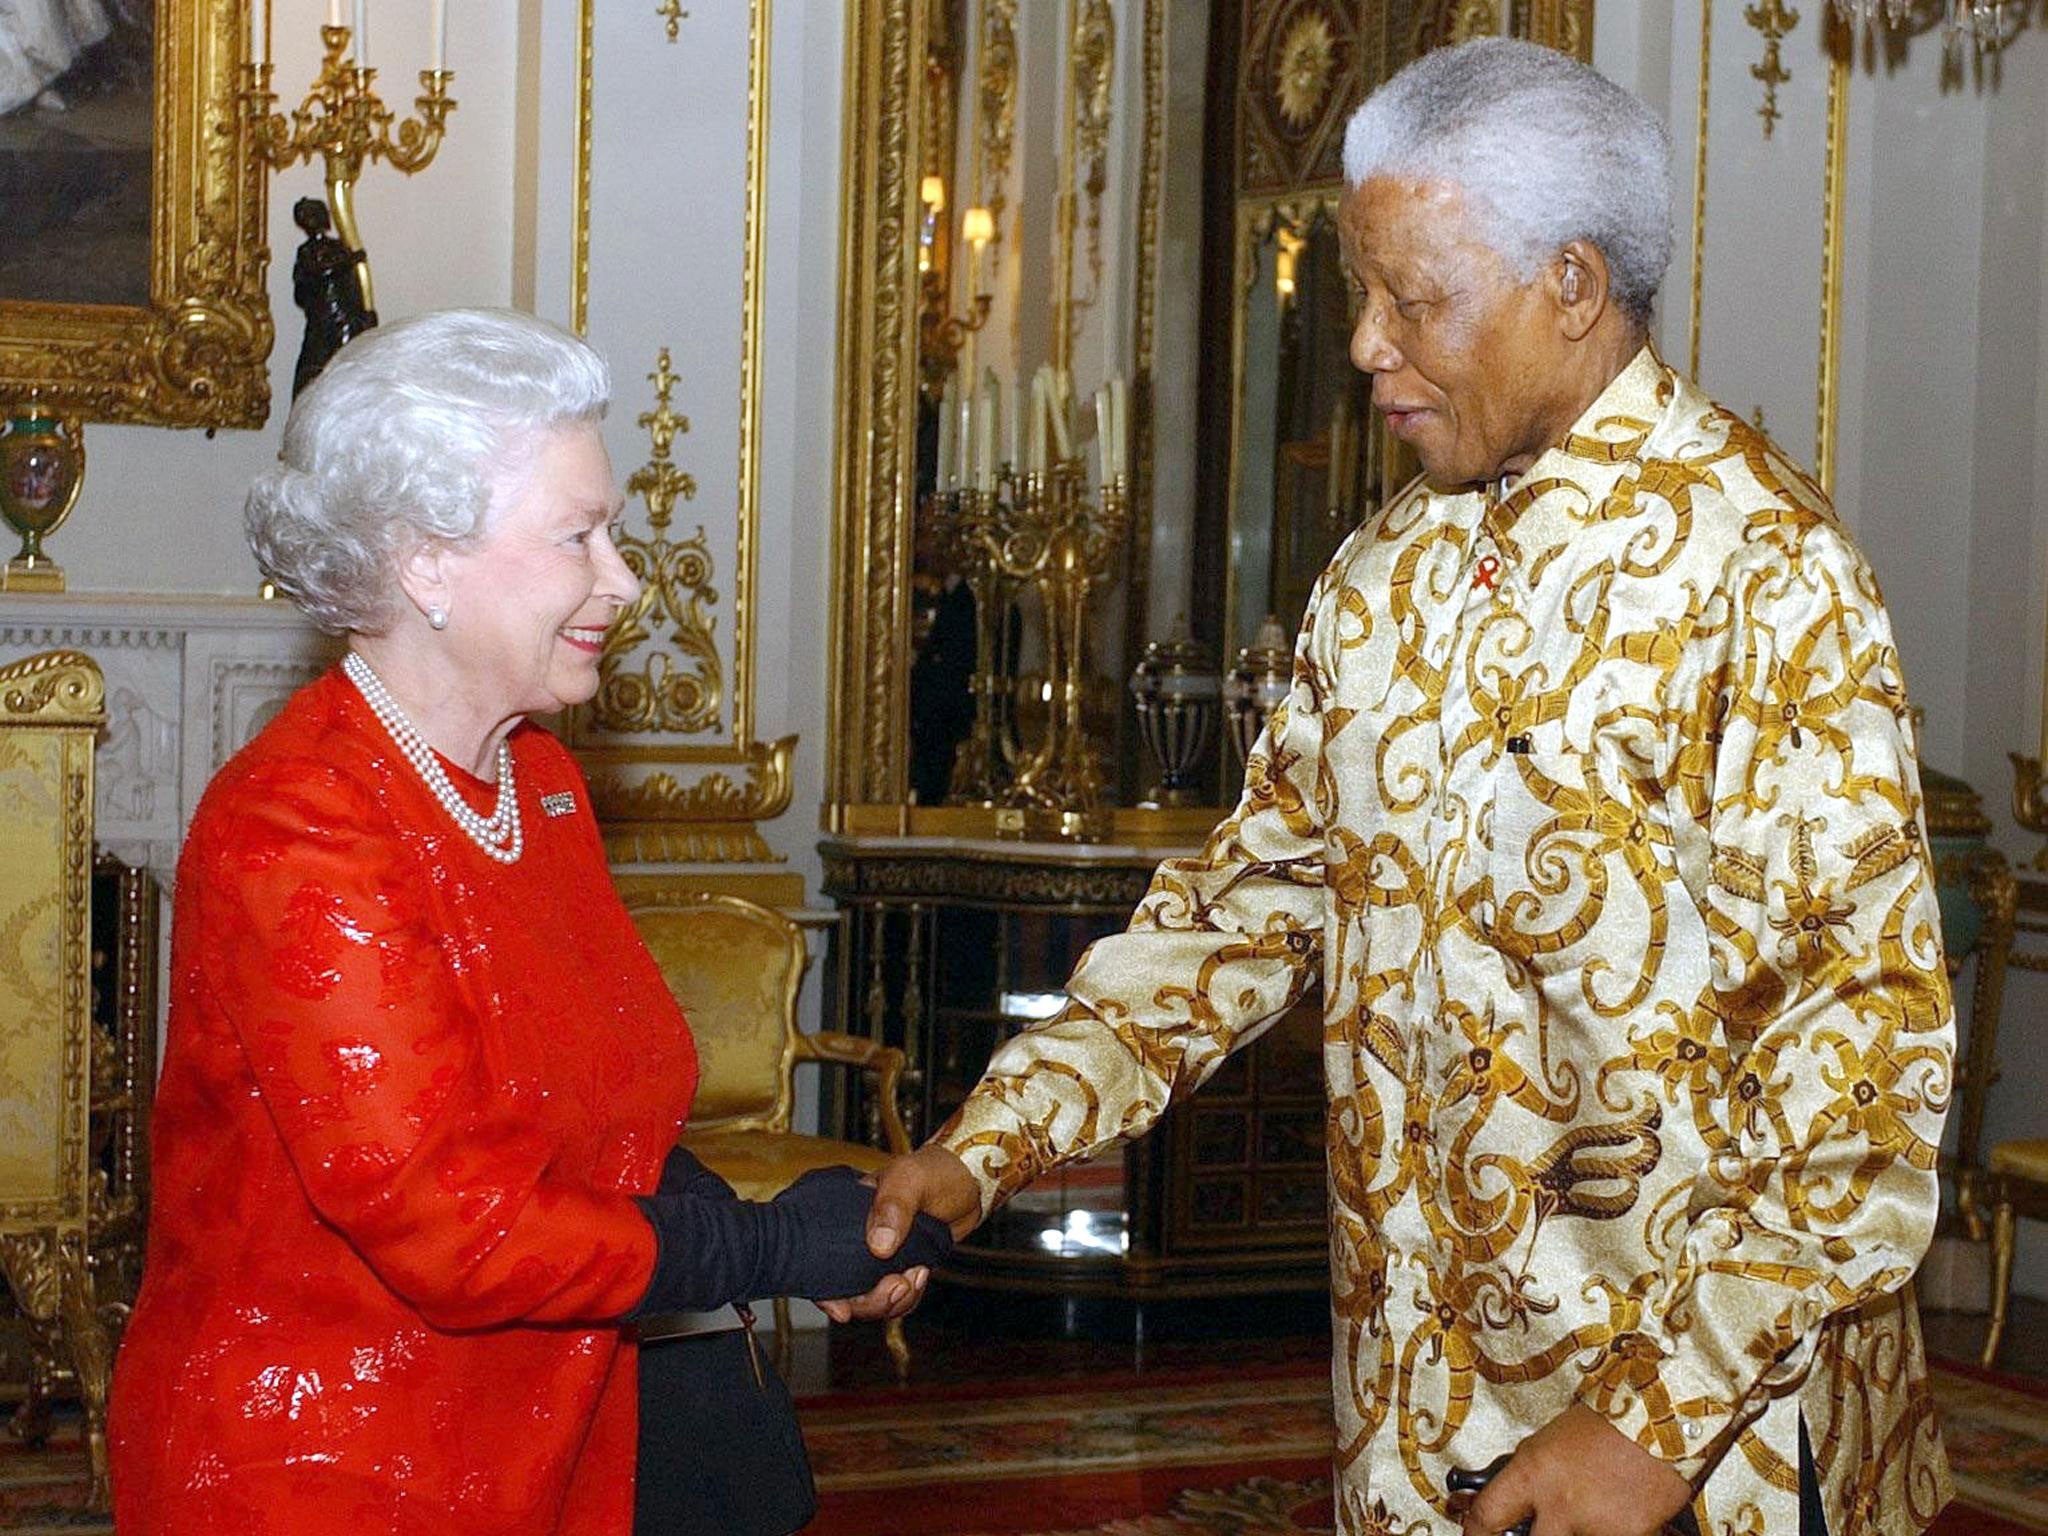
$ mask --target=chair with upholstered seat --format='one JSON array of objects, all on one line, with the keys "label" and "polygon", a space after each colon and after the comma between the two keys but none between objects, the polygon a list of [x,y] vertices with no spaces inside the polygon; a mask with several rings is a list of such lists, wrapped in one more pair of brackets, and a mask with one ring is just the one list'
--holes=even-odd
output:
[{"label": "chair with upholstered seat", "polygon": [[[624,902],[691,1025],[701,1062],[698,1094],[682,1144],[748,1199],[769,1199],[811,1169],[844,1164],[868,1173],[910,1146],[897,1102],[905,1055],[896,1048],[839,1032],[802,1033],[797,1026],[796,1004],[807,961],[802,931],[782,914],[740,897],[677,889],[628,891]],[[795,1067],[805,1061],[853,1067],[874,1075],[883,1148],[794,1131]],[[908,1354],[900,1322],[889,1323],[888,1346],[900,1373],[907,1369]],[[787,1299],[775,1300],[776,1339],[785,1349],[790,1336]]]},{"label": "chair with upholstered seat", "polygon": [[2017,933],[2036,938],[2048,933],[2048,882],[2007,871],[1979,899],[1987,910],[1987,940],[1996,955],[2001,937],[2005,946],[1988,1003],[1980,985],[1962,1077],[1962,1117],[1959,1142],[1961,1209],[1971,1237],[1984,1236],[1987,1208],[1992,1249],[1991,1314],[1981,1362],[1987,1368],[1995,1361],[2006,1321],[2019,1218],[2048,1219],[2048,1139],[2012,1139],[1995,1144],[1974,1178],[1971,1169],[1984,1118],[1984,1095],[1999,1078],[1997,1032],[2005,961],[2022,969],[2048,970],[2048,954],[2017,946]]}]

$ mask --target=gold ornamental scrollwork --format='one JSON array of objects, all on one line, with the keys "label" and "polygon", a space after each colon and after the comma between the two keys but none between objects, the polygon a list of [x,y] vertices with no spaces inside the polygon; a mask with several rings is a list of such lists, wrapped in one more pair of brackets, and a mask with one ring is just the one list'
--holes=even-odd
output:
[{"label": "gold ornamental scrollwork", "polygon": [[1765,139],[1773,138],[1776,123],[1782,116],[1778,103],[1778,88],[1792,79],[1791,73],[1783,66],[1782,43],[1800,21],[1800,11],[1786,7],[1781,0],[1765,0],[1747,6],[1743,13],[1745,22],[1763,37],[1765,51],[1761,62],[1751,65],[1750,74],[1763,85],[1764,101],[1758,112],[1764,123],[1763,132]]},{"label": "gold ornamental scrollwork", "polygon": [[1298,17],[1281,43],[1274,71],[1275,104],[1282,119],[1298,133],[1313,124],[1329,94],[1336,62],[1336,40],[1328,17],[1311,11]]},{"label": "gold ornamental scrollwork", "polygon": [[626,480],[627,495],[640,497],[646,506],[649,533],[645,536],[621,532],[614,539],[622,558],[642,584],[639,597],[621,613],[607,634],[600,662],[600,686],[590,714],[597,728],[614,735],[656,732],[690,735],[718,729],[723,702],[723,668],[708,607],[719,600],[712,583],[713,563],[702,526],[688,539],[671,540],[669,530],[676,502],[695,499],[696,480],[672,461],[673,439],[689,430],[689,421],[672,410],[671,395],[677,379],[666,347],[659,350],[657,369],[647,377],[656,387],[657,408],[637,418],[652,440],[652,457]]},{"label": "gold ornamental scrollwork", "polygon": [[104,708],[105,684],[98,666],[82,652],[53,651],[0,667],[0,718],[11,724],[99,724]]},{"label": "gold ornamental scrollwork", "polygon": [[994,229],[994,248],[1000,252],[1007,185],[1014,145],[1018,76],[1018,60],[1015,26],[1017,0],[984,0],[980,49],[979,92],[980,170]]},{"label": "gold ornamental scrollwork", "polygon": [[780,858],[756,832],[755,823],[774,819],[787,811],[793,795],[793,761],[797,738],[792,736],[750,747],[739,778],[719,768],[689,783],[663,767],[642,778],[614,770],[593,773],[590,783],[593,805],[603,827],[607,854],[616,862],[682,862],[693,863],[780,862]]},{"label": "gold ornamental scrollwork", "polygon": [[1515,34],[1557,49],[1588,63],[1592,62],[1594,0],[1516,0],[1513,13]]},{"label": "gold ornamental scrollwork", "polygon": [[1087,225],[1088,259],[1091,277],[1090,302],[1100,296],[1103,266],[1101,238],[1103,198],[1108,186],[1107,148],[1115,107],[1114,76],[1116,47],[1115,17],[1108,0],[1080,0],[1072,43],[1072,105],[1074,158],[1088,202]]}]

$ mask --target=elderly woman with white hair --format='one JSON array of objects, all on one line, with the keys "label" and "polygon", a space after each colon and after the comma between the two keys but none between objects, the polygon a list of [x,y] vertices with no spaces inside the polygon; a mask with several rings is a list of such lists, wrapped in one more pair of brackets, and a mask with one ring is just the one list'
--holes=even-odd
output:
[{"label": "elderly woman with white hair", "polygon": [[[389,326],[351,342],[293,407],[279,456],[248,497],[249,536],[265,574],[348,649],[213,780],[190,829],[178,872],[167,1054],[154,1119],[155,1188],[143,1285],[118,1362],[110,1423],[117,1522],[124,1534],[619,1533],[635,1524],[636,1318],[789,1294],[887,1305],[923,1283],[873,1259],[860,1237],[869,1194],[850,1175],[809,1179],[771,1203],[747,1203],[675,1148],[698,1075],[688,1028],[612,888],[585,784],[567,750],[527,718],[591,698],[607,627],[639,591],[609,532],[621,504],[598,428],[610,389],[605,364],[582,342],[516,313],[456,310]],[[729,1445],[665,1446],[683,1463],[731,1456]]]},{"label": "elderly woman with white hair", "polygon": [[1661,1530],[1907,1534],[1931,1523],[1949,1494],[1909,1281],[1931,1236],[1954,1035],[1904,682],[1875,579],[1819,490],[1768,438],[1671,369],[1648,343],[1648,321],[1672,246],[1667,136],[1644,104],[1573,59],[1529,44],[1487,39],[1425,57],[1376,91],[1350,123],[1339,234],[1358,303],[1351,357],[1424,474],[1343,544],[1308,605],[1290,693],[1248,766],[1244,799],[1197,858],[1163,865],[1132,926],[1082,959],[1063,1015],[1005,1045],[952,1123],[882,1173],[869,1239],[888,1253],[912,1211],[967,1226],[1049,1167],[1141,1130],[1320,980],[1326,1019],[1338,1527],[1348,1533],[1646,1536]]}]

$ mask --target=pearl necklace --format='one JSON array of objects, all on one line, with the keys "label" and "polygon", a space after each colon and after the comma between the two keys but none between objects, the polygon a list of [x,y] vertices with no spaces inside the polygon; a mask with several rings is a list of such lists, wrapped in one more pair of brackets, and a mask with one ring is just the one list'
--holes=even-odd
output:
[{"label": "pearl necklace", "polygon": [[501,741],[497,755],[497,805],[489,818],[478,815],[455,787],[434,752],[365,659],[351,650],[343,657],[343,669],[394,742],[453,820],[485,854],[504,864],[515,863],[523,854],[523,832],[509,745]]}]

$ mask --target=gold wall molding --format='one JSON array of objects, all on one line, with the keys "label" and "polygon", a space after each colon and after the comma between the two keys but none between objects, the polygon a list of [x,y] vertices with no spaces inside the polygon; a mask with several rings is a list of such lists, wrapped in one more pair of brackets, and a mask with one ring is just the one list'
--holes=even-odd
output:
[{"label": "gold wall molding", "polygon": [[1153,405],[1162,208],[1165,179],[1165,6],[1156,4],[1145,7],[1141,48],[1141,71],[1144,99],[1135,258],[1136,276],[1132,459],[1124,631],[1125,656],[1140,656],[1150,636],[1150,586],[1156,444]]},{"label": "gold wall molding", "polygon": [[760,837],[755,824],[776,819],[788,810],[793,792],[793,761],[797,738],[791,736],[753,747],[738,778],[720,768],[690,782],[661,766],[643,777],[631,773],[632,760],[622,757],[605,760],[610,766],[595,767],[590,780],[593,806],[602,825],[608,853],[615,862],[772,863],[784,861]]},{"label": "gold wall molding", "polygon": [[571,327],[579,336],[587,333],[590,248],[590,223],[593,110],[594,0],[580,0],[577,29],[577,65],[574,97],[576,118],[572,172],[573,193],[571,227]]},{"label": "gold wall molding", "polygon": [[835,498],[834,600],[828,798],[834,805],[901,801],[906,785],[908,581],[914,435],[907,430],[917,364],[916,306],[908,290],[915,277],[916,188],[910,174],[911,60],[922,56],[921,11],[908,0],[855,0],[846,11],[840,329],[836,372],[841,406]]},{"label": "gold wall molding", "polygon": [[1073,126],[1074,171],[1088,200],[1088,257],[1091,279],[1089,304],[1100,298],[1103,264],[1101,241],[1102,205],[1108,182],[1107,151],[1115,107],[1116,26],[1109,0],[1079,0],[1071,46],[1070,97]]},{"label": "gold wall molding", "polygon": [[1853,46],[1838,46],[1831,57],[1827,110],[1827,142],[1823,192],[1820,351],[1817,410],[1816,477],[1831,498],[1835,488],[1838,429],[1840,356],[1844,253],[1844,205],[1848,148],[1848,94],[1853,57]]},{"label": "gold wall molding", "polygon": [[757,589],[760,500],[760,463],[766,195],[772,29],[772,0],[752,0],[751,14],[743,255],[741,393],[739,457],[738,516],[735,550],[733,741],[743,755],[754,747],[755,711],[755,594]]},{"label": "gold wall molding", "polygon": [[1707,203],[1713,0],[1700,0],[1701,22],[1693,226],[1690,322],[1690,375],[1697,383],[1702,363],[1705,239]]},{"label": "gold wall molding", "polygon": [[1782,116],[1777,104],[1778,88],[1793,78],[1782,62],[1782,41],[1797,27],[1801,12],[1786,7],[1781,0],[1762,0],[1746,6],[1743,13],[1746,23],[1764,38],[1764,57],[1750,67],[1750,74],[1764,86],[1764,103],[1759,109],[1765,139],[1773,138],[1776,123]]},{"label": "gold wall molding", "polygon": [[268,180],[238,108],[239,71],[250,46],[249,0],[190,0],[156,8],[149,290],[148,306],[0,301],[0,398],[24,396],[34,388],[51,414],[108,422],[185,427],[258,427],[270,410],[268,361],[275,335],[266,284]]},{"label": "gold wall molding", "polygon": [[665,0],[655,8],[656,16],[665,20],[665,29],[668,42],[673,45],[679,41],[680,25],[683,20],[688,19],[691,13],[681,8],[680,0]]},{"label": "gold wall molding", "polygon": [[1592,62],[1595,0],[1516,0],[1513,23],[1516,33],[1575,56],[1588,63]]},{"label": "gold wall molding", "polygon": [[1018,77],[1018,61],[1015,28],[1017,0],[983,0],[978,83],[978,171],[995,230],[994,244],[999,260],[1008,180],[1014,143]]},{"label": "gold wall molding", "polygon": [[[638,419],[653,437],[654,455],[626,484],[647,502],[652,538],[621,537],[620,548],[643,581],[643,597],[608,641],[605,681],[595,705],[579,714],[570,735],[591,776],[593,797],[613,855],[678,859],[760,862],[778,858],[748,823],[785,814],[794,736],[768,745],[755,740],[762,433],[766,213],[773,22],[772,0],[750,0],[748,12],[747,119],[741,238],[741,335],[729,685],[710,608],[719,602],[713,554],[701,526],[688,539],[667,537],[674,505],[696,496],[696,480],[673,463],[669,445],[689,424],[670,405],[675,379],[664,347],[653,374],[657,407]],[[587,332],[591,265],[595,0],[581,0],[578,13],[570,309],[575,329]],[[655,13],[676,28],[691,12],[661,5]],[[656,642],[665,647],[629,670],[626,658]],[[628,746],[616,737],[666,735],[668,741]],[[705,734],[723,738],[710,742],[674,739]]]},{"label": "gold wall molding", "polygon": [[[1839,426],[1840,357],[1844,295],[1845,200],[1849,149],[1848,93],[1854,61],[1854,39],[1838,24],[1823,23],[1829,67],[1821,208],[1821,293],[1815,415],[1815,478],[1831,497],[1835,488]],[[1690,333],[1690,375],[1699,382],[1703,363],[1704,295],[1704,260],[1708,205],[1713,0],[1700,0],[1701,27],[1692,250]],[[1750,5],[1744,19],[1760,31],[1765,6]],[[1786,31],[1799,20],[1795,10],[1784,21]],[[1779,0],[1768,0],[1769,9],[1779,10]]]}]

